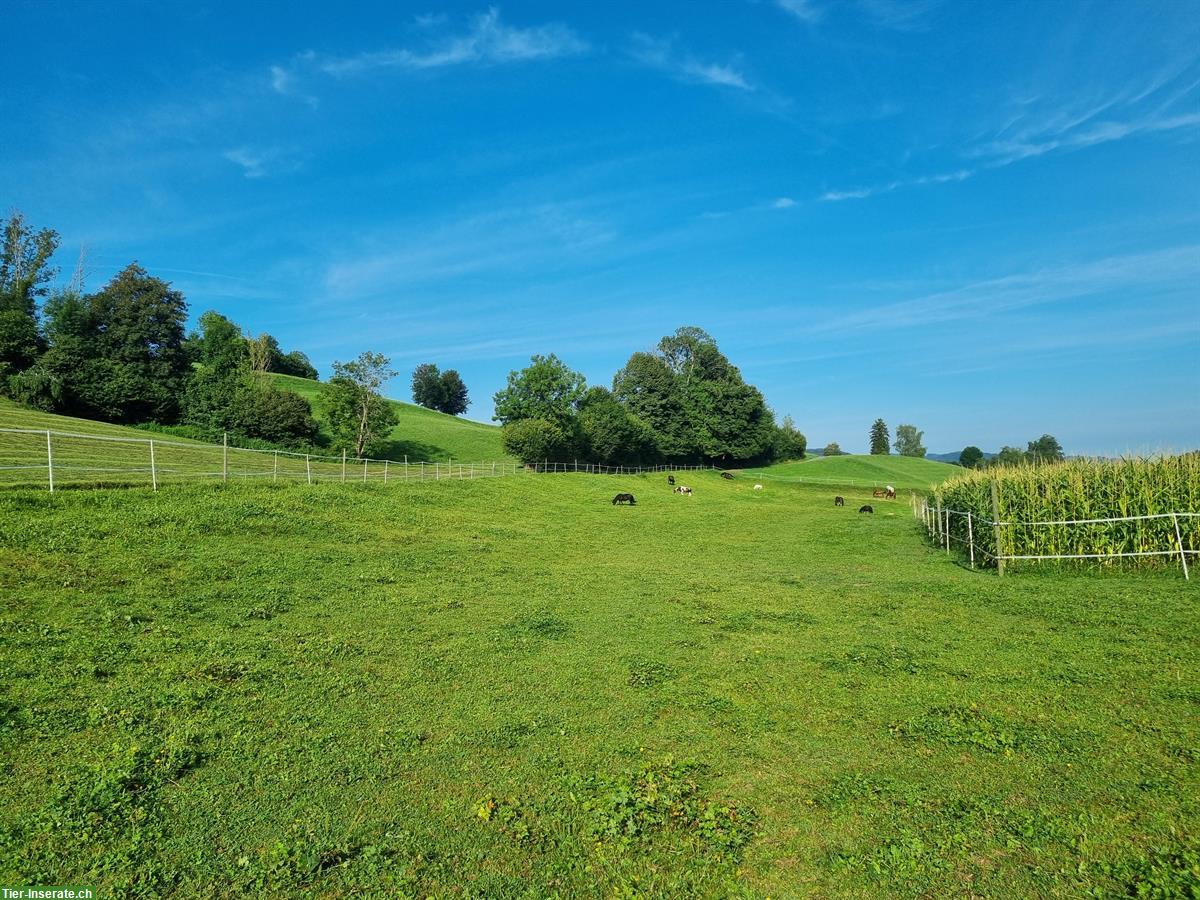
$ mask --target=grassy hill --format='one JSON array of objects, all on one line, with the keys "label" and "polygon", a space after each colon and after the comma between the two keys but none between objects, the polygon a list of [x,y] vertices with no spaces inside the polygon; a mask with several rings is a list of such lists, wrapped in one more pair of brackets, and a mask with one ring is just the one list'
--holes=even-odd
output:
[{"label": "grassy hill", "polygon": [[[26,407],[7,399],[0,398],[0,428],[50,429],[56,431],[89,435],[132,438],[144,440],[154,435],[142,429],[44,412]],[[170,440],[188,443],[192,443],[183,438],[171,436]]]},{"label": "grassy hill", "polygon": [[[1200,812],[1200,718],[1190,714],[1200,677],[1196,588],[1173,569],[1148,573],[982,575],[924,543],[906,509],[890,505],[872,517],[833,507],[824,488],[779,482],[756,494],[750,481],[689,473],[695,498],[672,496],[661,477],[541,476],[401,485],[173,485],[165,490],[0,493],[0,725],[5,735],[5,778],[0,779],[0,881],[92,885],[104,896],[642,896],[646,897],[1145,896],[1148,877],[1183,892]],[[611,506],[616,490],[635,492],[637,507]]]},{"label": "grassy hill", "polygon": [[921,458],[894,456],[860,455],[844,455],[832,457],[813,457],[800,461],[784,463],[760,469],[749,470],[748,474],[778,481],[843,486],[880,487],[890,484],[901,490],[927,490],[963,470],[956,466]]},{"label": "grassy hill", "polygon": [[[411,404],[393,400],[399,421],[392,431],[387,446],[375,456],[401,461],[406,455],[412,460],[444,461],[451,457],[459,461],[510,460],[501,447],[499,427],[444,414]],[[292,376],[275,374],[271,376],[277,386],[300,394],[309,400],[318,421],[324,423],[324,410],[321,400],[321,383]]]}]

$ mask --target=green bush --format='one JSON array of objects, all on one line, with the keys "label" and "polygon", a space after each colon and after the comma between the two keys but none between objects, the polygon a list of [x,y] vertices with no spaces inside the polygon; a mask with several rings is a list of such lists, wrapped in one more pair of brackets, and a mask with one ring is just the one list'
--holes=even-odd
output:
[{"label": "green bush", "polygon": [[502,442],[505,452],[517,457],[522,463],[531,464],[547,460],[562,460],[569,451],[571,444],[566,433],[556,425],[543,419],[523,419],[505,425],[502,430]]}]

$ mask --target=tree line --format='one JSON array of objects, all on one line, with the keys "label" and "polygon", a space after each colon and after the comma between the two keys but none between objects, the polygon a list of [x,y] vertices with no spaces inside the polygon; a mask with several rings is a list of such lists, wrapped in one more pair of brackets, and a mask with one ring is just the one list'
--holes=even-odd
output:
[{"label": "tree line", "polygon": [[[380,394],[381,385],[395,373],[381,354],[365,353],[349,363],[334,362],[334,375],[320,390],[331,438],[322,437],[307,398],[277,386],[267,374],[276,373],[317,380],[319,374],[303,351],[284,351],[272,334],[249,335],[227,317],[213,310],[202,313],[193,331],[186,332],[188,306],[183,294],[133,261],[96,292],[84,291],[82,264],[65,287],[51,288],[58,270],[51,264],[60,236],[50,228],[34,229],[19,211],[6,218],[0,248],[0,395],[45,411],[156,429],[212,442],[227,436],[247,446],[348,449],[357,455],[380,447],[395,419],[394,409]],[[465,403],[467,393],[462,385],[449,391],[456,403]]]},{"label": "tree line", "polygon": [[746,383],[737,367],[720,351],[714,339],[700,328],[688,326],[662,338],[653,351],[635,352],[613,377],[611,387],[589,386],[581,373],[572,370],[554,354],[533,356],[529,366],[509,373],[506,386],[494,395],[496,421],[501,422],[505,450],[526,463],[573,459],[610,465],[642,465],[660,463],[709,463],[724,466],[804,458],[807,440],[788,417],[779,425],[758,389]]}]

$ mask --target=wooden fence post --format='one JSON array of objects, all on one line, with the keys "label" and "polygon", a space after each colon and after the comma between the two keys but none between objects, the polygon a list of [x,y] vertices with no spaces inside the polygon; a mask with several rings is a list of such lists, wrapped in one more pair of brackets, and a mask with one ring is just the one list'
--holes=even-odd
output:
[{"label": "wooden fence post", "polygon": [[278,451],[274,451],[273,476],[273,483],[277,483],[278,477],[278,460],[279,456]]},{"label": "wooden fence post", "polygon": [[223,483],[227,483],[228,477],[228,437],[227,432],[223,432],[223,472],[222,470]]},{"label": "wooden fence post", "polygon": [[973,539],[972,514],[968,509],[967,516],[967,525],[970,560],[970,566],[973,570],[975,567],[974,548]]},{"label": "wooden fence post", "polygon": [[306,468],[307,482],[310,486],[312,483],[311,462],[310,455],[306,454]]},{"label": "wooden fence post", "polygon": [[342,464],[342,474],[341,481],[344,483],[346,480],[346,474],[347,452],[346,448],[343,449]]},{"label": "wooden fence post", "polygon": [[152,480],[152,489],[157,492],[157,480],[154,441],[150,438],[149,442],[150,460]]},{"label": "wooden fence post", "polygon": [[385,459],[384,475],[383,478],[384,484],[387,484],[388,480],[388,460]]}]

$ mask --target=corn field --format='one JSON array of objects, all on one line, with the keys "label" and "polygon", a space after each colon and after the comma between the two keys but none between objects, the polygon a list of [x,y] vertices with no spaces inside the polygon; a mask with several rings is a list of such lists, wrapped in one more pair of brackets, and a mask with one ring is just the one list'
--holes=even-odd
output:
[{"label": "corn field", "polygon": [[1039,558],[1070,558],[1124,562],[1145,565],[1180,564],[1182,551],[1194,566],[1200,547],[1200,452],[1171,457],[1106,461],[1074,460],[1056,464],[1019,466],[970,471],[949,480],[935,490],[919,512],[931,525],[931,538],[947,547],[965,547],[983,565]]}]

